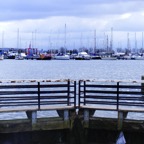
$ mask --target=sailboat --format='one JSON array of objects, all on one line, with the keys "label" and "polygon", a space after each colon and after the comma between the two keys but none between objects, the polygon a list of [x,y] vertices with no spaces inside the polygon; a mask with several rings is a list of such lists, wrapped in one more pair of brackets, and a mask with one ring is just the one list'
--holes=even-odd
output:
[{"label": "sailboat", "polygon": [[54,58],[57,60],[69,60],[70,58],[70,56],[66,54],[60,53],[57,54],[57,56],[56,54]]},{"label": "sailboat", "polygon": [[58,60],[69,60],[70,58],[71,57],[67,54],[66,53],[66,23],[65,26],[65,42],[64,47],[65,51],[64,49],[65,52],[63,53],[59,53],[54,56],[55,59]]},{"label": "sailboat", "polygon": [[108,34],[107,37],[107,48],[105,49],[107,49],[105,54],[100,58],[103,60],[117,60],[117,57],[112,53],[113,39],[113,28],[111,28],[111,39],[110,44],[110,48],[109,50],[108,44],[109,40],[108,39]]},{"label": "sailboat", "polygon": [[[3,50],[0,50],[0,60],[3,60],[4,59]],[[2,49],[3,47],[4,41],[3,43],[4,39],[4,32],[2,32]]]}]

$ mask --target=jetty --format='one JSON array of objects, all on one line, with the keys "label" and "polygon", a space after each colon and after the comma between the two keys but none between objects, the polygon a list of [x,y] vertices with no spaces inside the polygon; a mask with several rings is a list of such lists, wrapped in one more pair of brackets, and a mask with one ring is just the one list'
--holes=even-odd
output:
[{"label": "jetty", "polygon": [[[144,111],[144,81],[132,81],[110,80],[72,80],[66,79],[64,80],[1,80],[0,83],[0,144],[8,142],[13,144],[29,144],[42,143],[71,144],[75,143],[82,144],[91,144],[95,143],[102,144],[110,144],[115,143],[121,131],[123,132],[125,140],[127,144],[133,144],[137,143],[140,144],[144,143],[143,133],[144,135],[144,119],[143,115]],[[15,117],[11,117],[14,113]],[[42,115],[38,116],[40,112]],[[24,114],[24,117],[20,116]]]}]

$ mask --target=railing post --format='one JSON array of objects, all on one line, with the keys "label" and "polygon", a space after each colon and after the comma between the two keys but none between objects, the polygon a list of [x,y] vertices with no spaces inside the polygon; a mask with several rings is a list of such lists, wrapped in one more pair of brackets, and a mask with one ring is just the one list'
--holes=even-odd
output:
[{"label": "railing post", "polygon": [[84,105],[86,105],[85,99],[86,93],[86,81],[84,81]]},{"label": "railing post", "polygon": [[[141,83],[141,87],[143,87],[141,89],[142,97],[144,97],[144,83]],[[141,80],[144,80],[144,76],[143,77],[142,75]]]},{"label": "railing post", "polygon": [[117,112],[119,109],[119,82],[117,82]]},{"label": "railing post", "polygon": [[77,91],[76,86],[76,81],[74,81],[74,106],[76,109],[76,89]]},{"label": "railing post", "polygon": [[78,105],[80,109],[81,99],[81,80],[79,80],[79,84],[78,97]]},{"label": "railing post", "polygon": [[40,82],[38,82],[38,108],[40,111]]},{"label": "railing post", "polygon": [[68,95],[67,104],[69,107],[70,103],[70,81],[69,79],[67,83],[68,85],[68,94],[67,97]]}]

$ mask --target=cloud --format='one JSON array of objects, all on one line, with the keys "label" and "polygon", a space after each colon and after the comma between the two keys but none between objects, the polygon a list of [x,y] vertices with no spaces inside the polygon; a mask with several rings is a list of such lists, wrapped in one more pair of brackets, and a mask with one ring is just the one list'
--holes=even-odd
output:
[{"label": "cloud", "polygon": [[[138,1],[130,0],[124,1],[126,0],[116,0],[118,1],[112,0],[108,0],[110,1],[104,0],[88,0],[90,1],[85,0],[81,1],[73,0],[51,0],[53,1],[47,0],[40,0],[42,1],[36,0],[31,0],[27,1],[23,0],[19,1],[20,0],[4,0],[6,1],[1,2],[0,9],[1,14],[0,15],[0,21],[20,20],[27,19],[38,19],[45,18],[53,16],[66,16],[85,17],[97,17],[105,15],[121,14],[124,13],[138,11],[143,9],[144,5],[143,1]],[[139,7],[134,6],[137,4]]]},{"label": "cloud", "polygon": [[99,43],[102,43],[104,33],[110,35],[110,31],[112,26],[116,34],[115,38],[119,39],[119,35],[118,32],[126,32],[142,31],[143,29],[144,19],[143,21],[144,13],[143,9],[144,5],[144,1],[142,0],[106,0],[84,0],[82,1],[76,0],[28,0],[30,1],[23,0],[6,0],[1,2],[0,9],[0,32],[5,31],[5,46],[11,46],[15,47],[17,38],[17,31],[19,28],[21,39],[21,47],[25,47],[32,39],[32,33],[37,32],[37,45],[40,47],[48,47],[49,43],[53,43],[53,47],[57,44],[61,45],[64,43],[65,23],[67,27],[67,44],[71,44],[75,43],[79,47],[83,38],[83,43],[93,43],[94,30],[97,30],[97,35]]}]

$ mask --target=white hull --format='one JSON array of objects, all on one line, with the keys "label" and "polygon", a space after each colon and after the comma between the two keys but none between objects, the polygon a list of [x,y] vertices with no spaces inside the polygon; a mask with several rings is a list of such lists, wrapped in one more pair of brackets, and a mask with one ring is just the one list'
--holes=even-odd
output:
[{"label": "white hull", "polygon": [[136,57],[135,56],[135,60],[144,60],[144,57],[138,57],[140,56]]},{"label": "white hull", "polygon": [[20,56],[16,56],[15,59],[16,60],[24,60],[24,57]]},{"label": "white hull", "polygon": [[89,55],[85,52],[79,52],[77,56],[74,58],[77,60],[90,60],[91,59],[90,55]]},{"label": "white hull", "polygon": [[115,57],[103,57],[100,59],[105,60],[117,60],[117,58]]},{"label": "white hull", "polygon": [[4,56],[2,55],[0,55],[0,60],[3,60],[4,58]]},{"label": "white hull", "polygon": [[58,60],[69,60],[71,58],[67,55],[63,55],[61,56],[55,56],[55,59]]}]

